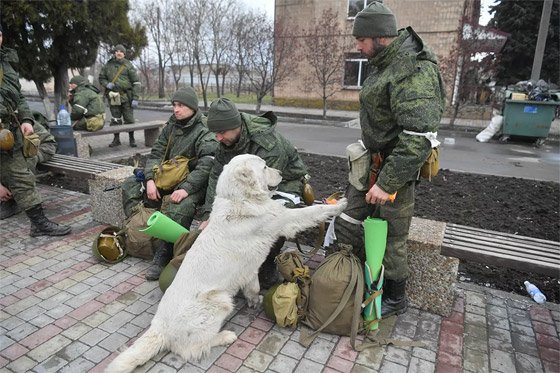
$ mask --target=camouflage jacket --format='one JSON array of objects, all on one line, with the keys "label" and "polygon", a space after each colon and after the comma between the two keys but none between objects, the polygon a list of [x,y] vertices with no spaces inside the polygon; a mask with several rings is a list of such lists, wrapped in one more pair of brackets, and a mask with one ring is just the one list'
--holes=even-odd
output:
[{"label": "camouflage jacket", "polygon": [[369,73],[360,92],[360,122],[362,130],[362,141],[371,152],[381,152],[385,159],[376,183],[381,189],[388,193],[393,193],[409,181],[416,179],[418,171],[429,155],[431,150],[430,142],[424,137],[405,134],[403,130],[413,131],[421,133],[437,131],[445,103],[445,94],[435,55],[428,49],[423,40],[409,27],[399,31],[398,37],[386,48],[368,62]]},{"label": "camouflage jacket", "polygon": [[277,119],[273,112],[268,112],[260,116],[241,113],[242,123],[242,132],[239,140],[233,147],[227,147],[220,143],[218,148],[209,180],[205,203],[203,220],[208,219],[214,201],[217,181],[225,165],[234,157],[241,154],[252,154],[261,157],[269,167],[276,168],[282,172],[282,181],[278,187],[278,191],[296,195],[301,198],[303,186],[303,178],[307,173],[307,169],[293,145],[274,129]]},{"label": "camouflage jacket", "polygon": [[106,93],[110,91],[121,92],[121,95],[126,94],[129,100],[138,100],[140,92],[140,84],[137,71],[131,63],[127,59],[118,60],[115,58],[111,58],[103,67],[98,78],[100,83],[103,87],[107,87],[107,84],[112,82],[112,81],[122,65],[125,66],[114,83],[115,87],[111,90],[107,89]]},{"label": "camouflage jacket", "polygon": [[84,117],[88,118],[105,113],[105,109],[102,100],[99,89],[88,83],[80,85],[71,91],[73,97],[68,101],[72,105],[71,116],[72,121],[80,120]]},{"label": "camouflage jacket", "polygon": [[0,118],[4,125],[10,123],[9,129],[13,133],[15,142],[14,147],[8,151],[1,151],[4,153],[11,152],[21,148],[23,141],[22,133],[17,124],[13,119],[11,109],[15,112],[19,123],[25,122],[33,123],[33,116],[25,99],[21,92],[21,86],[19,82],[19,76],[16,70],[19,60],[15,50],[1,46],[0,51],[0,64],[2,71],[2,77],[0,85]]},{"label": "camouflage jacket", "polygon": [[194,193],[206,188],[210,171],[212,167],[215,152],[218,145],[215,134],[209,131],[206,125],[206,119],[199,110],[188,120],[178,121],[174,115],[172,115],[153,146],[150,154],[146,162],[144,173],[147,181],[154,178],[153,167],[162,163],[171,136],[171,141],[166,159],[181,155],[196,160],[188,163],[191,170],[186,179],[176,186],[174,190],[183,189],[190,194]]}]

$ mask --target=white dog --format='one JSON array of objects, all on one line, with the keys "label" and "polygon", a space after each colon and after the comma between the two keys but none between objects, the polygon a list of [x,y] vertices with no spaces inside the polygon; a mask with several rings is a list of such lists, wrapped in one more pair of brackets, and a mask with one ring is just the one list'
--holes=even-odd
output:
[{"label": "white dog", "polygon": [[271,199],[271,192],[281,181],[281,171],[267,167],[262,159],[253,155],[239,155],[225,166],[217,184],[215,201],[208,224],[188,252],[174,280],[164,295],[148,330],[134,344],[115,359],[108,367],[106,372],[131,372],[136,366],[141,365],[163,350],[170,350],[187,361],[202,359],[213,346],[232,344],[237,338],[234,332],[220,329],[226,318],[233,309],[233,298],[241,289],[251,307],[259,307],[263,299],[259,294],[258,269],[266,258],[273,243],[281,236],[292,238],[299,232],[315,226],[330,217],[340,214],[348,204],[343,199],[337,205],[320,205],[289,210]]}]

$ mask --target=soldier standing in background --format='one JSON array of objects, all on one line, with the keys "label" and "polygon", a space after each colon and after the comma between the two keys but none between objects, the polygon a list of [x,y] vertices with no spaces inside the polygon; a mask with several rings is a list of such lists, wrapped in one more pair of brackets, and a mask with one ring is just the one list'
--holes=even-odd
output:
[{"label": "soldier standing in background", "polygon": [[79,75],[71,78],[70,81],[69,102],[72,107],[71,114],[72,126],[74,130],[81,130],[94,132],[103,129],[105,118],[105,109],[102,98],[98,89],[94,86],[84,77]]},{"label": "soldier standing in background", "polygon": [[[363,143],[371,155],[381,161],[380,167],[369,174],[369,184],[361,192],[352,185],[348,185],[346,192],[348,207],[335,222],[335,233],[339,244],[352,245],[353,251],[363,263],[365,259],[364,235],[361,223],[369,216],[386,220],[388,224],[387,245],[383,262],[385,267],[385,280],[383,288],[382,317],[403,313],[407,310],[406,285],[408,276],[407,253],[407,240],[414,207],[414,192],[418,171],[430,154],[432,147],[428,137],[437,131],[445,105],[444,88],[435,56],[411,27],[397,31],[396,18],[390,9],[380,2],[373,2],[356,16],[352,33],[357,42],[357,50],[368,58],[368,74],[360,92],[360,121]],[[394,203],[388,202],[389,196],[397,191]]]},{"label": "soldier standing in background", "polygon": [[[106,88],[106,95],[110,105],[111,117],[110,125],[132,124],[135,122],[133,114],[133,108],[137,108],[140,89],[140,84],[137,72],[133,65],[125,58],[126,50],[123,45],[119,44],[114,48],[114,57],[109,60],[103,67],[99,75],[99,83]],[[108,147],[114,147],[120,145],[119,133],[115,133],[113,141]],[[131,147],[136,147],[134,136],[134,131],[129,131],[129,143]]]}]

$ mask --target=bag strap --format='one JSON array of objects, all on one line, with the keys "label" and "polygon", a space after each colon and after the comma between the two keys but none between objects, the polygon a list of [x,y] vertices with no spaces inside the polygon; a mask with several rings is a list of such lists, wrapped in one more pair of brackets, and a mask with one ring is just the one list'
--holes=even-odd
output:
[{"label": "bag strap", "polygon": [[166,149],[164,156],[162,160],[162,162],[166,160],[168,153],[172,137],[173,133],[172,129],[171,132]]},{"label": "bag strap", "polygon": [[318,241],[315,247],[311,250],[307,252],[302,249],[300,245],[299,240],[295,237],[295,242],[296,246],[300,253],[304,255],[309,256],[316,254],[319,250],[323,244],[324,240],[325,227],[325,223],[321,222],[319,226],[319,236]]},{"label": "bag strap", "polygon": [[126,65],[122,64],[114,77],[111,82],[114,84],[118,77],[120,75],[122,71],[125,67],[125,66]]},{"label": "bag strap", "polygon": [[[307,347],[313,342],[317,335],[335,320],[342,311],[345,306],[349,300],[353,290],[359,282],[358,277],[359,270],[356,270],[354,262],[352,265],[352,272],[350,281],[347,286],[344,292],[341,300],[335,310],[322,326],[318,328],[315,332],[309,335],[307,329],[302,327],[301,331],[300,340],[300,344]],[[362,294],[357,294],[358,302],[358,317],[361,310],[360,303],[361,305],[361,295]],[[354,313],[352,324],[352,329],[354,329],[354,317],[356,314],[356,309]],[[362,278],[362,288],[363,286],[363,276]],[[355,331],[357,335],[357,325]],[[355,292],[359,293],[359,291]]]}]

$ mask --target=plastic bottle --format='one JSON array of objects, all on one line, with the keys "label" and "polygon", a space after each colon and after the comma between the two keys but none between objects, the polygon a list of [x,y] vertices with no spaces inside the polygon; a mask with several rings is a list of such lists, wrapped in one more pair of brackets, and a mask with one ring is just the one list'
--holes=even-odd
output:
[{"label": "plastic bottle", "polygon": [[69,113],[68,113],[63,105],[60,105],[60,109],[57,115],[57,124],[60,126],[71,126],[71,121]]},{"label": "plastic bottle", "polygon": [[528,281],[524,282],[527,291],[537,303],[541,304],[545,302],[546,301],[546,297],[540,290],[540,289],[533,284]]}]

